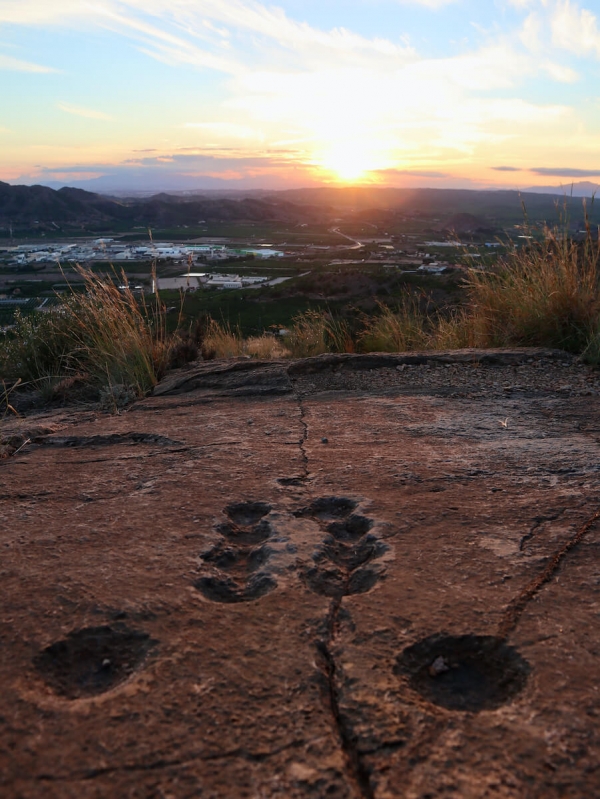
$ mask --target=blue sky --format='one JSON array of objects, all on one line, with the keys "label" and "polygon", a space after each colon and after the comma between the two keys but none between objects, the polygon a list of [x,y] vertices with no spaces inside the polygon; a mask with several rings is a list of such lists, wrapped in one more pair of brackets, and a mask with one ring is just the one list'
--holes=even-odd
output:
[{"label": "blue sky", "polygon": [[268,188],[360,182],[399,186],[519,187],[564,184],[600,175],[600,3],[596,0],[337,0],[292,0],[266,4],[253,0],[0,0],[0,180],[122,189]]}]

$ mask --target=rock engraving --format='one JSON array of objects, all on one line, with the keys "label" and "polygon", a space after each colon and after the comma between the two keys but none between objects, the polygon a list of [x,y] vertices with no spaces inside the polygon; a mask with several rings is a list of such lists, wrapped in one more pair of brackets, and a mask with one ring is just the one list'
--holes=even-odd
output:
[{"label": "rock engraving", "polygon": [[387,551],[388,547],[371,531],[374,520],[355,512],[358,503],[351,498],[332,496],[317,499],[294,515],[311,518],[317,522],[325,532],[323,540],[313,555],[314,564],[304,568],[301,574],[303,581],[312,592],[340,600],[343,596],[365,593],[374,587],[382,575],[382,570],[370,565]]},{"label": "rock engraving", "polygon": [[274,551],[267,542],[273,535],[272,527],[266,517],[273,508],[265,502],[241,502],[228,505],[224,510],[228,520],[215,527],[223,538],[201,556],[203,563],[212,570],[211,574],[203,576],[195,582],[195,587],[208,599],[215,602],[231,604],[256,600],[264,596],[275,588],[277,583],[273,576],[266,572],[266,565]]},{"label": "rock engraving", "polygon": [[34,666],[47,683],[56,693],[69,699],[84,698],[104,693],[127,679],[141,664],[155,643],[148,634],[119,625],[90,627],[71,632],[67,637],[48,646],[34,658]]}]

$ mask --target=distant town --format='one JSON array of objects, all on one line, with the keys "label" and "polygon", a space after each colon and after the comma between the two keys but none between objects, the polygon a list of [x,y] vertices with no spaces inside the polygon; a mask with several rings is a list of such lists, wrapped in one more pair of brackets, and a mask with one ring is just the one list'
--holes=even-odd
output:
[{"label": "distant town", "polygon": [[[521,246],[542,233],[549,215],[556,212],[555,198],[527,197],[528,216],[524,216],[521,196],[495,192],[433,192],[381,194],[376,191],[316,193],[308,190],[268,198],[238,199],[198,197],[123,201],[118,204],[99,195],[38,187],[13,187],[0,185],[0,329],[11,329],[16,314],[53,308],[65,293],[85,289],[80,267],[108,275],[118,285],[141,294],[161,293],[171,305],[179,294],[197,298],[185,301],[190,314],[208,313],[250,321],[255,332],[270,324],[288,324],[294,313],[311,308],[329,308],[347,314],[371,308],[379,302],[394,303],[407,288],[453,302],[467,267],[489,268],[511,246]],[[579,200],[569,224],[576,236],[584,226]]]}]

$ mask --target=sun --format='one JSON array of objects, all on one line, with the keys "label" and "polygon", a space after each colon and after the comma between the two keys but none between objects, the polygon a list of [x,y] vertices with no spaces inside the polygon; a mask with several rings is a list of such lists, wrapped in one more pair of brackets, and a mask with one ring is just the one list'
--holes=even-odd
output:
[{"label": "sun", "polygon": [[340,181],[349,183],[358,182],[366,175],[369,170],[354,161],[351,158],[347,160],[343,159],[330,159],[326,165],[327,170],[333,173]]},{"label": "sun", "polygon": [[350,183],[359,182],[367,178],[374,171],[383,167],[381,155],[368,142],[351,140],[332,144],[319,154],[316,159],[321,171],[335,175],[336,180],[343,183]]}]

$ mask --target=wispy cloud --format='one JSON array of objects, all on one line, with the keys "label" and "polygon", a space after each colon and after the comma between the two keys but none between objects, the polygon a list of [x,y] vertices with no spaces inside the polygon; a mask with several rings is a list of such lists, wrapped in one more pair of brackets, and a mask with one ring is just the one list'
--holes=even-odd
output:
[{"label": "wispy cloud", "polygon": [[[139,49],[147,55],[168,64],[187,64],[198,67],[212,69],[223,73],[236,74],[242,66],[235,60],[213,52],[207,47],[200,47],[193,41],[171,32],[160,26],[138,16],[118,11],[107,6],[98,7],[97,22],[102,26],[140,42]],[[137,0],[128,0],[128,5],[135,6]],[[163,8],[163,16],[170,17],[169,12]],[[177,0],[172,5],[177,6]]]},{"label": "wispy cloud", "polygon": [[544,0],[506,0],[508,5],[519,9],[526,9],[540,4],[540,1],[544,3]]},{"label": "wispy cloud", "polygon": [[33,73],[54,73],[59,71],[54,68],[18,59],[4,54],[0,54],[0,70],[8,70]]},{"label": "wispy cloud", "polygon": [[542,176],[576,178],[595,177],[600,176],[600,169],[583,169],[564,167],[540,167],[538,168],[533,168],[529,171]]},{"label": "wispy cloud", "polygon": [[416,177],[440,179],[450,177],[449,172],[435,171],[437,170],[402,169],[388,168],[390,169],[375,170],[376,174],[389,177],[398,176]]},{"label": "wispy cloud", "polygon": [[246,188],[251,187],[284,188],[294,183],[298,186],[315,183],[308,170],[300,169],[287,159],[264,157],[223,157],[206,155],[173,153],[168,156],[150,157],[129,160],[118,164],[78,164],[57,168],[40,167],[30,174],[18,177],[19,182],[53,185],[79,185],[92,191],[125,190],[133,186],[150,190],[170,190],[210,188]]},{"label": "wispy cloud", "polygon": [[78,0],[54,0],[50,2],[43,0],[2,0],[0,7],[0,22],[29,25],[46,24],[82,16],[91,16],[94,12],[89,5]]},{"label": "wispy cloud", "polygon": [[74,105],[68,103],[61,102],[56,105],[57,107],[64,112],[73,115],[96,120],[112,120],[111,116],[103,112],[96,110]]},{"label": "wispy cloud", "polygon": [[185,128],[189,129],[193,129],[222,138],[247,139],[264,140],[264,136],[258,131],[250,127],[228,122],[190,122],[185,124]]},{"label": "wispy cloud", "polygon": [[[281,7],[266,5],[256,0],[122,0],[82,3],[78,0],[28,0],[25,4],[18,0],[3,0],[0,10],[0,21],[22,24],[37,24],[62,23],[87,17],[124,34],[143,38],[158,58],[170,57],[180,62],[197,63],[227,72],[231,71],[234,62],[248,61],[251,56],[260,58],[261,44],[257,39],[245,42],[244,53],[238,52],[232,63],[219,52],[232,31],[248,33],[277,44],[280,52],[288,50],[303,54],[305,58],[319,58],[319,51],[335,53],[355,63],[363,57],[376,54],[397,58],[414,56],[415,52],[407,45],[379,37],[366,37],[342,27],[324,30],[290,18]],[[437,0],[416,0],[422,4],[436,4]],[[193,40],[202,40],[204,47],[198,47]],[[166,24],[174,30],[167,31]]]},{"label": "wispy cloud", "polygon": [[438,9],[442,7],[460,2],[460,0],[397,0],[400,4],[405,5],[415,5],[422,6],[428,8],[434,9]]},{"label": "wispy cloud", "polygon": [[177,19],[195,23],[199,17],[207,17],[234,30],[244,30],[279,43],[283,46],[298,51],[309,51],[315,54],[315,48],[321,47],[339,54],[348,53],[357,58],[362,52],[384,54],[395,56],[411,53],[411,48],[393,43],[389,40],[378,37],[369,38],[343,28],[334,28],[328,31],[291,19],[282,8],[264,5],[256,0],[229,0],[225,3],[220,0],[171,0],[167,2],[163,0],[127,0],[131,4],[158,14],[164,13],[166,9]]},{"label": "wispy cloud", "polygon": [[502,172],[517,172],[522,171],[521,168],[509,166],[492,166],[491,169]]},{"label": "wispy cloud", "polygon": [[585,53],[593,53],[600,58],[600,29],[597,16],[591,11],[567,0],[558,0],[552,18],[552,26],[553,42],[557,46],[578,54]]}]

